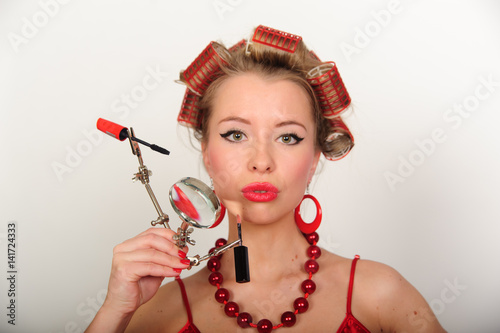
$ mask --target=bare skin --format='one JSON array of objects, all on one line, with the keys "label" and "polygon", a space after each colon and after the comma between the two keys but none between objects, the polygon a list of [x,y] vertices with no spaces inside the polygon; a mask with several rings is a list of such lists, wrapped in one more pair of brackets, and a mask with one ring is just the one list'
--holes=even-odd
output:
[{"label": "bare skin", "polygon": [[[222,256],[223,286],[231,292],[231,300],[239,304],[240,310],[252,314],[254,323],[265,317],[278,325],[282,312],[292,310],[293,301],[302,295],[299,284],[308,277],[302,268],[307,258],[306,251],[309,245],[295,225],[293,210],[298,204],[315,171],[320,154],[314,143],[315,127],[312,115],[306,111],[309,107],[308,99],[300,87],[289,81],[266,80],[254,74],[245,74],[228,79],[223,83],[214,103],[214,111],[209,122],[209,136],[202,146],[205,167],[213,179],[216,192],[228,209],[229,221],[229,241],[237,238],[236,215],[241,215],[244,241],[249,250],[251,282],[246,284],[235,283],[232,250]],[[87,332],[123,332],[126,326],[126,332],[178,332],[188,322],[178,283],[174,281],[158,289],[162,277],[179,275],[173,268],[184,268],[173,244],[170,232],[147,231],[145,235],[126,241],[116,249],[107,299]],[[385,265],[367,260],[359,260],[356,270],[352,306],[353,315],[372,332],[444,332],[423,297],[395,270]],[[309,297],[310,310],[297,316],[297,322],[293,327],[281,329],[290,332],[317,332],[336,331],[345,317],[348,284],[352,260],[323,250],[319,260],[320,270],[313,277],[318,289]],[[222,304],[216,302],[214,296],[216,288],[208,283],[209,271],[205,268],[184,280],[195,324],[201,332],[234,332],[245,331],[237,325],[236,319],[225,315]],[[270,182],[279,189],[277,198],[268,202],[256,202],[242,197],[241,188],[251,182]]]},{"label": "bare skin", "polygon": [[[444,332],[423,298],[401,275],[388,266],[368,260],[361,260],[357,263],[352,304],[352,312],[361,323],[372,332]],[[307,259],[305,255],[307,243],[300,246],[301,251],[284,255],[281,262],[287,266],[282,277],[266,278],[262,275],[254,276],[255,269],[251,269],[252,275],[252,283],[241,285],[234,282],[233,261],[232,252],[223,255],[221,271],[224,277],[224,287],[231,292],[231,299],[238,303],[241,311],[248,312],[253,315],[254,323],[265,317],[277,325],[283,312],[291,310],[294,299],[301,296],[300,283],[307,278],[301,267]],[[352,260],[322,250],[322,256],[317,260],[320,265],[320,271],[312,277],[318,288],[309,298],[310,306],[307,312],[298,315],[296,325],[285,330],[289,332],[312,332],[335,331],[345,319],[347,291]],[[187,315],[182,300],[178,284],[174,281],[163,286],[152,300],[138,309],[126,332],[154,332],[177,332],[187,323]],[[195,324],[201,332],[214,332],[214,326],[217,332],[244,332],[236,323],[235,318],[229,318],[224,313],[223,305],[216,302],[214,296],[216,288],[208,283],[209,272],[206,268],[184,280]],[[255,258],[255,254],[250,252],[250,258]]]}]

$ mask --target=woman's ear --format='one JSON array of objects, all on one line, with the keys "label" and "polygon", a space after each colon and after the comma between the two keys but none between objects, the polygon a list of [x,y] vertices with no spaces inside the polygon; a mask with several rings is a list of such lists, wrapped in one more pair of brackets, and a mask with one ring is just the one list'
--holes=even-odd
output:
[{"label": "woman's ear", "polygon": [[316,171],[317,165],[318,165],[321,154],[321,151],[318,149],[315,153],[311,167],[310,171],[309,172],[309,177],[308,182],[311,182],[312,178],[314,175]]},{"label": "woman's ear", "polygon": [[202,156],[204,165],[207,172],[210,177],[211,177],[210,161],[208,155],[207,146],[206,142],[202,142],[201,145]]}]

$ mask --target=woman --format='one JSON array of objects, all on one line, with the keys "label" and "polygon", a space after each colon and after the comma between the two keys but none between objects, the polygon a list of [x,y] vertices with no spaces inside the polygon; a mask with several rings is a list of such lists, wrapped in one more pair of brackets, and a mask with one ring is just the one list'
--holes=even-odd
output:
[{"label": "woman", "polygon": [[[86,332],[225,332],[248,331],[269,332],[274,329],[293,332],[444,332],[422,296],[399,274],[391,268],[376,262],[341,257],[315,247],[318,237],[314,231],[319,224],[321,215],[319,205],[314,225],[305,224],[295,211],[300,209],[300,204],[315,172],[321,153],[329,160],[339,159],[347,154],[353,145],[351,135],[338,114],[349,105],[350,100],[334,63],[323,63],[306,48],[300,37],[260,26],[255,31],[251,42],[241,42],[228,51],[217,43],[211,43],[180,77],[188,86],[179,118],[179,122],[194,128],[201,143],[204,164],[218,196],[227,209],[229,224],[229,240],[237,239],[237,220],[240,220],[245,244],[248,248],[251,282],[244,284],[235,283],[233,251],[228,251],[219,259],[210,260],[208,267],[185,279],[178,278],[181,271],[190,265],[186,258],[187,248],[179,249],[174,245],[172,230],[153,228],[115,247],[107,299]],[[164,277],[176,277],[175,281],[159,287]]]}]

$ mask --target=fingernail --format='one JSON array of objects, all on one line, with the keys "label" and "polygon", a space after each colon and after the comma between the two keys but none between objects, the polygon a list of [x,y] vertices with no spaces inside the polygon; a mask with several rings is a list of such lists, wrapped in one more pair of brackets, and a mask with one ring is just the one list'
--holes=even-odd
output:
[{"label": "fingernail", "polygon": [[178,273],[181,273],[182,271],[182,269],[174,268],[173,270]]},{"label": "fingernail", "polygon": [[182,264],[186,264],[186,265],[190,264],[190,260],[188,259],[182,259],[181,262]]},{"label": "fingernail", "polygon": [[180,258],[184,258],[188,255],[186,253],[180,250],[179,249],[178,254]]}]

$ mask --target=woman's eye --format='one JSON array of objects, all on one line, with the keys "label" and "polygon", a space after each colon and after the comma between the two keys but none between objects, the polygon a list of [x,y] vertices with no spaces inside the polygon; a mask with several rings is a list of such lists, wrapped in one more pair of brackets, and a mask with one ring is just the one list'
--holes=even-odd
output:
[{"label": "woman's eye", "polygon": [[225,133],[220,134],[221,137],[231,142],[237,142],[241,141],[245,138],[245,134],[243,132],[235,130],[232,130]]},{"label": "woman's eye", "polygon": [[295,134],[285,134],[281,136],[278,139],[279,142],[289,145],[293,145],[297,144],[304,139]]}]

